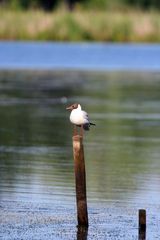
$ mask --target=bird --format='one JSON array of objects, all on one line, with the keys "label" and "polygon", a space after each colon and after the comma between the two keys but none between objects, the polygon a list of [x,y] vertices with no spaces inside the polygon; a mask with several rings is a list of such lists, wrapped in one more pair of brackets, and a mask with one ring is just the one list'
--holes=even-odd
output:
[{"label": "bird", "polygon": [[80,127],[81,129],[81,135],[83,138],[83,130],[87,130],[86,131],[90,130],[90,126],[95,124],[90,122],[87,112],[83,111],[81,105],[79,103],[75,103],[67,107],[66,108],[66,109],[71,111],[70,116],[70,122],[74,124],[74,130],[73,134],[74,136],[77,135],[77,127]]}]

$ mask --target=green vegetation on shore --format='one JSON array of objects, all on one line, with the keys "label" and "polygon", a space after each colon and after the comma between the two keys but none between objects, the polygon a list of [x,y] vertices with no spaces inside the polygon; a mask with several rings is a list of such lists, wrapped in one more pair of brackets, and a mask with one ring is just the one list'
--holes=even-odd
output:
[{"label": "green vegetation on shore", "polygon": [[160,42],[160,16],[159,12],[153,11],[144,12],[139,10],[116,11],[100,11],[96,10],[94,11],[76,10],[72,12],[69,12],[62,9],[52,12],[45,12],[40,10],[18,11],[14,11],[2,9],[0,11],[1,20],[0,23],[0,40],[38,40],[61,41],[101,41],[108,42],[106,41],[117,42]]}]

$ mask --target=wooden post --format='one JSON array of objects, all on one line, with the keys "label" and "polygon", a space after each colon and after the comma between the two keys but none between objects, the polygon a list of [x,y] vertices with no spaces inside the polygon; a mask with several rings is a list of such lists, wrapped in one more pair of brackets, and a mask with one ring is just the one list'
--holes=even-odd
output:
[{"label": "wooden post", "polygon": [[77,211],[78,226],[83,226],[88,227],[88,215],[87,206],[86,187],[86,179],[85,166],[84,155],[83,142],[83,138],[79,135],[75,135],[77,136],[73,136],[73,149],[74,161],[75,175],[76,193]]},{"label": "wooden post", "polygon": [[139,240],[145,240],[146,238],[146,210],[142,209],[140,209],[139,212]]}]

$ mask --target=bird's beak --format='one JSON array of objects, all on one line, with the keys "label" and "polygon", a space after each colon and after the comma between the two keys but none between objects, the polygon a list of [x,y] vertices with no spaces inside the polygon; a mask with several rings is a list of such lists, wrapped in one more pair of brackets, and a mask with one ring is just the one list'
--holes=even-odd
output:
[{"label": "bird's beak", "polygon": [[72,106],[68,106],[67,108],[66,106],[66,110],[72,110]]}]

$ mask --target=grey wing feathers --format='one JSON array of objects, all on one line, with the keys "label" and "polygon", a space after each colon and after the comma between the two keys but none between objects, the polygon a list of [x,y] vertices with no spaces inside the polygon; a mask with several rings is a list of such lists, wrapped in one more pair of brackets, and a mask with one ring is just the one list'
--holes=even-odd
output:
[{"label": "grey wing feathers", "polygon": [[83,111],[82,112],[83,116],[86,121],[89,122],[89,118],[87,112]]}]

